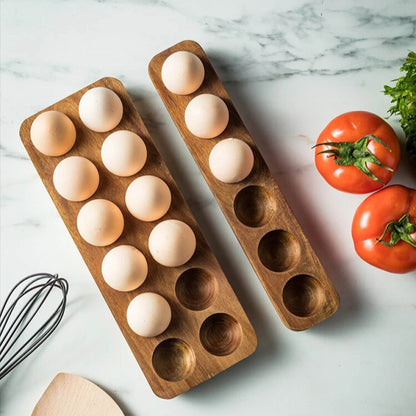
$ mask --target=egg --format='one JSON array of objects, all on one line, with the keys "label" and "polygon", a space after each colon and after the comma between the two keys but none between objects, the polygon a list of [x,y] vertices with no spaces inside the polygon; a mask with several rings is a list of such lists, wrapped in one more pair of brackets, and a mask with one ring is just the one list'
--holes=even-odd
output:
[{"label": "egg", "polygon": [[162,80],[167,89],[175,94],[182,95],[187,95],[192,93],[200,87],[204,79],[205,74],[204,67],[200,59],[193,53],[186,51],[179,51],[170,55],[164,62],[162,66],[161,73]]},{"label": "egg", "polygon": [[145,292],[132,299],[127,309],[127,322],[132,331],[143,337],[154,337],[164,332],[169,326],[171,319],[171,309],[169,304],[163,296],[152,292]]},{"label": "egg", "polygon": [[60,156],[68,152],[74,145],[76,138],[76,130],[74,125],[70,118],[63,113],[58,111],[45,111],[37,116],[32,123],[30,131],[30,136],[33,144],[38,151],[48,156]]},{"label": "egg", "polygon": [[172,219],[170,220],[166,220],[156,225],[149,235],[148,246],[151,254],[155,261],[162,265],[169,267],[176,267],[184,264],[192,258],[196,248],[196,238],[191,228],[185,223],[181,221]]},{"label": "egg", "polygon": [[146,161],[147,155],[146,147],[144,141],[136,134],[130,131],[124,130],[119,130],[109,135],[103,142],[101,150],[101,156],[103,163],[108,170],[114,174],[120,176],[125,177],[133,175],[140,171],[143,167]]},{"label": "egg", "polygon": [[88,90],[81,98],[79,105],[79,116],[86,127],[96,132],[106,132],[111,130],[119,124],[123,115],[123,106],[121,101],[117,94],[109,88],[103,87],[96,87]]},{"label": "egg", "polygon": [[131,182],[127,189],[125,197],[126,205],[130,213],[139,220],[148,222],[157,220],[164,216],[169,209],[171,202],[171,193],[166,183],[161,179],[155,176],[150,175],[146,175],[137,178]]},{"label": "egg", "polygon": [[70,201],[82,201],[87,199],[93,195],[97,189],[99,184],[99,174],[97,169],[93,163],[85,157],[77,156],[71,156],[60,161],[54,170],[53,177],[53,182],[56,190],[62,197]]},{"label": "egg", "polygon": [[253,153],[249,145],[239,139],[233,138],[229,138],[220,141],[211,150],[209,157],[209,166],[212,173],[218,180],[227,183],[234,183],[239,182],[246,178],[250,173],[253,167],[254,161]]},{"label": "egg", "polygon": [[130,291],[134,290],[143,284],[147,276],[148,271],[148,267],[146,259],[142,252],[130,245],[120,245],[110,250],[103,259],[101,268],[103,277],[106,283],[115,290],[122,291]]},{"label": "egg", "polygon": [[96,246],[106,246],[112,244],[119,238],[123,231],[124,225],[124,218],[119,208],[111,201],[103,199],[96,199],[86,203],[80,210],[77,217],[77,227],[80,234],[83,239],[90,244]]},{"label": "egg", "polygon": [[185,111],[185,122],[187,127],[192,134],[200,138],[207,139],[215,137],[222,133],[225,129],[229,120],[229,113],[226,103],[219,97],[212,94],[201,94],[191,100],[188,104]]}]

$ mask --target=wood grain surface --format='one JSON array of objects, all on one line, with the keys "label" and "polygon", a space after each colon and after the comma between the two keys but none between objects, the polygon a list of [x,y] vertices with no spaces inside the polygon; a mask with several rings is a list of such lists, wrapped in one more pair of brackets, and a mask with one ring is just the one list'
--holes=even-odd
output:
[{"label": "wood grain surface", "polygon": [[58,373],[49,385],[39,400],[32,413],[32,416],[79,416],[83,415],[96,416],[124,416],[124,414],[116,403],[106,392],[90,381],[82,377],[76,375],[65,373]]},{"label": "wood grain surface", "polygon": [[[246,315],[167,168],[122,83],[115,78],[103,78],[43,110],[57,110],[63,112],[74,122],[77,132],[76,144],[66,155],[58,157],[48,157],[37,151],[30,140],[30,128],[33,121],[40,112],[22,122],[20,133],[22,141],[36,169],[59,212],[132,351],[155,394],[163,398],[171,398],[178,395],[229,367],[253,353],[257,343],[256,335]],[[102,198],[113,201],[122,211],[125,222],[124,230],[120,238],[112,245],[105,247],[95,247],[82,240],[76,226],[77,214],[85,202],[71,202],[64,199],[56,192],[52,180],[54,168],[64,157],[79,155],[89,158],[96,165],[100,176],[100,183],[97,192],[88,200]],[[117,93],[123,104],[124,113],[121,122],[113,131],[126,129],[135,132],[143,139],[147,147],[148,157],[144,168],[137,174],[127,178],[119,177],[107,171],[102,163],[100,153],[102,142],[112,132],[96,133],[86,128],[79,118],[78,105],[81,97],[88,89],[99,86],[108,87]],[[173,268],[164,267],[153,260],[148,249],[148,237],[155,224],[168,219],[178,219],[188,224],[195,233],[197,244],[196,252],[190,260],[182,266]],[[110,249],[121,244],[129,244],[138,248],[146,257],[149,268],[148,277],[142,286],[132,292],[119,292],[106,285],[101,273],[101,263],[104,256]],[[125,205],[125,190],[136,177],[148,174],[158,176],[168,184],[172,195],[172,204],[167,214],[156,222],[143,222],[136,219],[130,214]],[[165,333],[153,338],[144,338],[137,335],[128,327],[126,313],[129,302],[137,295],[144,292],[156,292],[167,298],[172,310],[172,321]],[[85,328],[80,328],[80,336],[89,329],[87,316]]]},{"label": "wood grain surface", "polygon": [[[187,40],[179,43],[156,55],[149,64],[149,73],[154,85],[206,180],[240,243],[282,320],[287,327],[294,330],[304,330],[331,316],[339,307],[339,296],[288,205],[269,169],[234,106],[222,83],[201,46],[195,42]],[[252,172],[245,180],[235,184],[227,184],[218,180],[211,174],[208,161],[210,152],[214,145],[223,139],[231,137],[241,139],[251,147],[255,160]],[[185,109],[192,98],[205,93],[214,94],[223,99],[228,108],[230,116],[228,125],[224,132],[214,139],[201,139],[193,135],[186,126],[184,118]],[[176,51],[189,51],[198,56],[204,65],[205,77],[201,87],[194,93],[182,96],[171,93],[164,85],[161,76],[161,68],[166,58]]]}]

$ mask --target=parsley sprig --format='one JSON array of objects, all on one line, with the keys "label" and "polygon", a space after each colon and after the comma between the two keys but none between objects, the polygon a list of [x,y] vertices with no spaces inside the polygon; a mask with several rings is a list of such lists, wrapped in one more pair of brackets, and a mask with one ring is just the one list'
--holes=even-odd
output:
[{"label": "parsley sprig", "polygon": [[400,71],[405,73],[404,75],[392,81],[397,83],[393,87],[386,85],[384,87],[384,94],[392,96],[391,101],[392,105],[388,111],[390,117],[394,115],[400,116],[400,122],[407,140],[406,145],[406,149],[411,159],[416,163],[416,53],[410,51],[404,63],[400,69]]}]

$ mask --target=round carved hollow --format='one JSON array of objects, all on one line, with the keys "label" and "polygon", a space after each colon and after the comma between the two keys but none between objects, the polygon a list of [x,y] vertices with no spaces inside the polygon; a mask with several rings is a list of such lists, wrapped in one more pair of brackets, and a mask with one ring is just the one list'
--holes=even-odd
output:
[{"label": "round carved hollow", "polygon": [[193,349],[183,340],[175,338],[171,338],[160,343],[153,352],[152,362],[155,372],[162,378],[168,381],[179,381],[185,379],[194,371],[196,359]]},{"label": "round carved hollow", "polygon": [[252,227],[259,227],[267,223],[268,221],[275,212],[276,207],[274,199],[270,195],[268,191],[263,186],[252,185],[254,186],[249,186],[239,191],[234,201],[234,210],[237,217],[243,224]]},{"label": "round carved hollow", "polygon": [[187,308],[193,310],[202,310],[208,308],[214,301],[217,294],[218,285],[215,277],[204,270],[199,268],[193,268],[187,270],[179,276],[175,286],[176,295],[180,303]]},{"label": "round carved hollow", "polygon": [[258,248],[258,254],[260,259],[264,266],[273,271],[278,272],[282,272],[288,270],[296,264],[300,257],[300,246],[294,235],[284,230],[275,230],[266,234],[260,241]]},{"label": "round carved hollow", "polygon": [[224,356],[232,353],[240,346],[242,339],[242,328],[235,318],[225,313],[220,313],[209,316],[203,323],[200,330],[200,341],[204,348],[210,353],[217,356]]},{"label": "round carved hollow", "polygon": [[298,275],[291,278],[286,284],[283,290],[283,301],[286,308],[293,314],[300,317],[308,317],[318,312],[323,308],[326,298],[324,289],[321,283],[316,279],[308,275]]}]

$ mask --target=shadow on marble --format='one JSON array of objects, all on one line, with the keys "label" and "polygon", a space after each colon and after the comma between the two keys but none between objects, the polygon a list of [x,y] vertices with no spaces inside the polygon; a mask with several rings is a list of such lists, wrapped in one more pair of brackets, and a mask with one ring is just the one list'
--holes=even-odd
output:
[{"label": "shadow on marble", "polygon": [[95,380],[90,378],[87,379],[89,380],[103,390],[106,394],[112,398],[121,410],[123,412],[124,416],[138,416],[137,413],[132,413],[134,412],[130,411],[127,405],[120,395],[109,390],[106,386]]},{"label": "shadow on marble", "polygon": [[[327,335],[331,333],[335,335],[340,331],[344,331],[353,327],[353,322],[363,316],[365,307],[348,266],[338,256],[329,236],[332,230],[328,230],[323,220],[312,211],[304,208],[307,203],[302,194],[296,191],[297,187],[292,175],[280,175],[278,182],[279,188],[288,200],[294,213],[340,296],[340,308],[332,317],[309,330]],[[223,82],[225,87],[231,98],[238,108],[240,112],[244,114],[243,120],[250,132],[255,132],[254,139],[261,153],[266,156],[266,162],[273,172],[273,167],[287,164],[288,156],[284,151],[274,152],[269,151],[268,144],[285,139],[279,136],[279,132],[275,131],[272,137],[263,126],[263,122],[258,115],[262,113],[261,108],[257,108],[257,111],[252,111],[251,97],[245,95],[245,90],[240,83],[232,82]],[[227,63],[227,56],[210,52],[210,60],[222,80],[234,79],[232,65]],[[275,118],[279,119],[279,114],[275,114]]]},{"label": "shadow on marble", "polygon": [[208,407],[214,397],[219,401],[239,390],[239,383],[243,392],[248,379],[260,379],[264,377],[265,371],[271,364],[271,362],[276,363],[276,357],[278,357],[278,361],[289,361],[297,359],[291,355],[291,351],[280,343],[278,349],[274,344],[273,349],[260,342],[257,351],[251,356],[195,387],[182,395],[183,399],[200,403],[205,403]]}]

